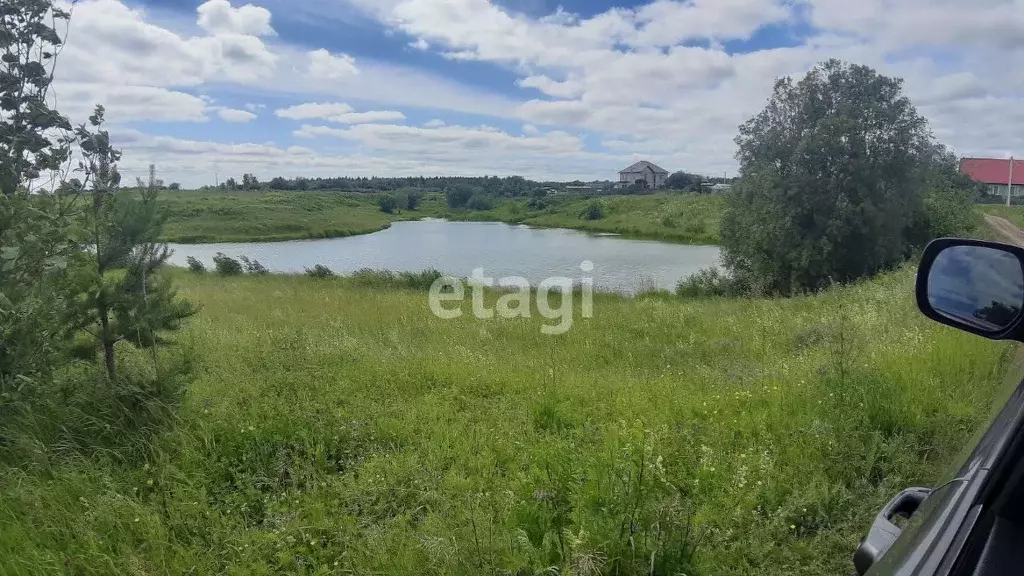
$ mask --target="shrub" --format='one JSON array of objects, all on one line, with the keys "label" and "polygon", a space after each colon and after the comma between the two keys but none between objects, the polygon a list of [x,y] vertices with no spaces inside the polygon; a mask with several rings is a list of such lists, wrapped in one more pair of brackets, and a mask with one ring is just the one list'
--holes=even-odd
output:
[{"label": "shrub", "polygon": [[241,263],[237,260],[229,257],[222,252],[218,252],[213,258],[215,269],[217,273],[225,276],[238,275],[243,274],[243,269]]},{"label": "shrub", "polygon": [[697,298],[718,297],[731,297],[743,295],[746,291],[740,280],[729,276],[716,267],[701,269],[696,273],[680,281],[677,285],[676,294],[681,297]]},{"label": "shrub", "polygon": [[543,198],[532,197],[527,203],[527,207],[534,210],[543,210],[548,208],[549,204],[547,200]]},{"label": "shrub", "polygon": [[390,195],[382,195],[378,200],[378,204],[381,211],[385,213],[391,214],[395,212],[398,207],[398,204],[394,197]]},{"label": "shrub", "polygon": [[305,271],[306,276],[313,278],[322,279],[334,277],[335,273],[329,268],[321,264],[317,264],[312,268],[306,268]]},{"label": "shrub", "polygon": [[449,208],[457,209],[465,207],[469,201],[477,191],[472,187],[465,184],[457,184],[448,188],[445,193],[446,202]]},{"label": "shrub", "polygon": [[934,238],[958,236],[970,233],[976,226],[978,222],[978,217],[972,210],[973,199],[969,191],[955,188],[931,189],[926,195],[924,201],[924,212],[930,237]]},{"label": "shrub", "polygon": [[470,198],[466,205],[471,210],[481,211],[493,209],[493,203],[490,197],[479,193],[477,193]]},{"label": "shrub", "polygon": [[427,291],[438,278],[445,275],[435,269],[427,269],[420,272],[396,272],[385,270],[361,269],[352,274],[350,278],[357,284],[377,288],[406,288]]},{"label": "shrub", "polygon": [[422,196],[420,192],[416,191],[408,191],[405,197],[405,208],[409,210],[416,210],[419,206],[421,202]]},{"label": "shrub", "polygon": [[201,261],[196,258],[192,256],[188,256],[186,260],[188,268],[191,272],[198,274],[202,274],[206,272],[206,267]]},{"label": "shrub", "polygon": [[581,213],[580,217],[587,220],[598,220],[603,218],[604,214],[602,205],[596,200],[588,203],[587,205]]},{"label": "shrub", "polygon": [[246,273],[256,275],[264,275],[269,273],[268,269],[257,260],[247,258],[249,257],[242,255],[240,259],[244,267]]}]

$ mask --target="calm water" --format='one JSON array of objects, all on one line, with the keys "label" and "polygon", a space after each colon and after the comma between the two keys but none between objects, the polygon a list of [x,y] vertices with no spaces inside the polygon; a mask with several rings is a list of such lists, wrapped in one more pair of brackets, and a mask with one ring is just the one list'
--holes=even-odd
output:
[{"label": "calm water", "polygon": [[535,285],[548,276],[561,276],[576,279],[582,278],[581,263],[590,260],[595,268],[589,274],[601,290],[633,293],[640,285],[672,290],[678,281],[700,269],[718,264],[720,250],[714,246],[691,246],[590,234],[564,229],[539,229],[501,223],[452,222],[436,220],[395,222],[389,229],[374,234],[322,240],[184,245],[170,245],[174,252],[171,263],[184,266],[187,256],[194,256],[212,268],[212,258],[219,251],[233,257],[244,255],[256,259],[273,272],[299,272],[320,263],[343,275],[363,268],[413,271],[434,268],[459,277],[469,277],[474,268],[483,267],[484,275],[498,279],[508,276],[522,276]]}]

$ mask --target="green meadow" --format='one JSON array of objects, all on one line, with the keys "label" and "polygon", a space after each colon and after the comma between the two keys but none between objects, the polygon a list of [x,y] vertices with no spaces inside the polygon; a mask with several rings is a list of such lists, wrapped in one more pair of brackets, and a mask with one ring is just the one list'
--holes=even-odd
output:
[{"label": "green meadow", "polygon": [[[579,318],[564,336],[541,335],[542,317],[478,321],[470,313],[446,322],[429,313],[424,287],[413,279],[199,276],[172,270],[184,296],[203,307],[158,359],[124,349],[124,371],[186,370],[187,388],[169,420],[136,423],[136,434],[100,434],[115,416],[78,408],[61,428],[26,415],[8,444],[19,449],[0,466],[0,570],[4,574],[655,574],[774,575],[851,573],[850,556],[880,506],[905,486],[934,484],[948,470],[966,442],[1003,395],[1013,348],[930,323],[917,312],[912,297],[913,269],[907,267],[860,284],[787,300],[596,296],[593,319]],[[92,368],[75,368],[65,378],[84,378]],[[61,408],[85,392],[73,386]]]},{"label": "green meadow", "polygon": [[[334,237],[375,232],[388,227],[392,221],[431,217],[455,220],[498,221],[544,227],[559,227],[694,244],[715,244],[718,240],[718,228],[725,200],[718,196],[676,193],[646,195],[606,196],[591,198],[567,195],[548,196],[542,208],[531,207],[528,198],[494,199],[492,208],[485,210],[450,209],[440,192],[424,192],[421,204],[414,210],[400,208],[393,214],[383,213],[378,206],[381,193],[283,192],[270,191],[244,192],[166,192],[161,197],[167,219],[163,236],[166,241],[187,243],[202,242],[265,241]],[[589,220],[582,215],[591,203],[600,204],[603,213],[600,219]],[[391,192],[402,207],[406,191]]]},{"label": "green meadow", "polygon": [[1015,225],[1020,228],[1024,228],[1024,206],[1011,206],[987,204],[980,204],[975,206],[977,212],[1005,218]]},{"label": "green meadow", "polygon": [[167,218],[163,233],[164,241],[186,243],[215,242],[270,241],[347,236],[374,232],[387,228],[394,217],[379,211],[375,198],[350,194],[310,192],[192,192],[168,192],[161,195],[160,200]]}]

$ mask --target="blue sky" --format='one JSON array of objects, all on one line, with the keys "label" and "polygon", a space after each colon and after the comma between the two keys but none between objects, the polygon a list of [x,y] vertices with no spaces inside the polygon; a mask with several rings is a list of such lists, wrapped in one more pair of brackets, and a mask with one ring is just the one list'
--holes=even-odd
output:
[{"label": "blue sky", "polygon": [[1024,0],[987,0],[984,11],[947,0],[666,0],[639,2],[520,0],[253,0],[79,0],[75,5],[68,45],[57,67],[57,95],[65,112],[82,120],[93,102],[106,104],[112,132],[126,150],[122,168],[130,175],[155,161],[165,178],[194,186],[212,182],[214,174],[299,175],[517,174],[544,179],[613,179],[618,169],[643,158],[669,168],[715,174],[735,172],[733,139],[737,126],[760,109],[778,76],[803,74],[816,63],[834,56],[905,78],[907,92],[930,120],[937,137],[965,155],[1024,155],[1022,134],[1024,75],[1007,78],[1003,70],[1024,55]]}]

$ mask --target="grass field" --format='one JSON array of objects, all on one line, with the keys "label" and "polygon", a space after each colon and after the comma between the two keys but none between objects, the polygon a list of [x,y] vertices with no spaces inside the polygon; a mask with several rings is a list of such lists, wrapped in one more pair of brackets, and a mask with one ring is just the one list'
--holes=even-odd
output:
[{"label": "grass field", "polygon": [[0,574],[541,574],[851,574],[850,556],[880,506],[901,488],[934,483],[998,397],[1012,348],[926,322],[911,302],[912,269],[904,269],[862,284],[789,300],[692,300],[598,296],[594,316],[558,338],[540,334],[541,319],[440,321],[429,313],[424,292],[355,282],[278,276],[225,278],[177,273],[185,296],[204,307],[178,340],[196,356],[196,371],[175,425],[156,434],[142,456],[121,460],[114,449],[67,461],[45,446],[35,448],[32,465],[0,466]]},{"label": "grass field", "polygon": [[636,237],[682,242],[693,244],[716,244],[719,239],[719,225],[724,207],[724,197],[720,196],[689,194],[660,194],[648,196],[613,196],[596,200],[602,205],[604,217],[597,220],[587,220],[579,217],[590,200],[577,200],[554,206],[543,213],[525,218],[524,223],[537,226],[572,228],[601,232],[611,232]]},{"label": "grass field", "polygon": [[167,218],[163,237],[164,241],[189,243],[200,242],[266,241],[334,237],[370,233],[385,229],[396,217],[380,212],[375,197],[351,194],[307,192],[165,192],[160,196]]},{"label": "grass field", "polygon": [[1001,217],[1008,220],[1019,228],[1024,228],[1024,206],[1009,206],[999,205],[983,204],[975,206],[976,210],[983,214],[988,214]]},{"label": "grass field", "polygon": [[549,207],[541,210],[530,209],[526,198],[497,200],[493,209],[481,211],[448,209],[441,194],[436,192],[424,194],[422,204],[417,210],[400,210],[393,214],[381,213],[377,204],[380,194],[362,194],[319,192],[166,192],[161,196],[168,218],[163,239],[174,242],[214,242],[280,240],[342,236],[373,232],[386,228],[391,221],[434,217],[458,220],[501,221],[547,227],[558,227],[621,234],[636,237],[697,244],[715,244],[718,240],[718,227],[724,204],[723,198],[715,196],[670,193],[645,196],[610,196],[592,200],[601,204],[605,216],[598,220],[587,220],[581,215],[591,200],[572,196],[549,197]]}]

